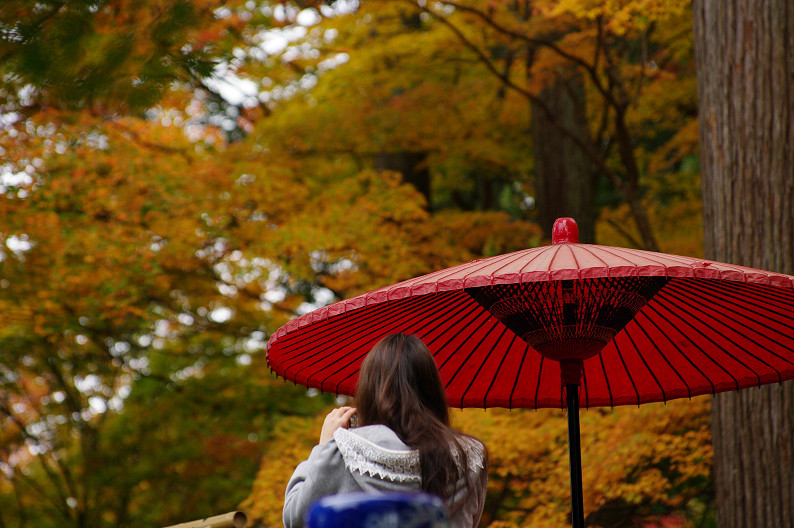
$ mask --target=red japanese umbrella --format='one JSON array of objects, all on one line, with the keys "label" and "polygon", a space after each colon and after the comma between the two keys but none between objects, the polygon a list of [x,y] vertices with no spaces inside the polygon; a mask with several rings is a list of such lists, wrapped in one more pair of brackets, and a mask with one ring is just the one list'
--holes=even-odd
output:
[{"label": "red japanese umbrella", "polygon": [[578,243],[578,229],[572,219],[557,219],[552,245],[481,259],[388,286],[317,310],[292,320],[271,336],[266,353],[270,367],[285,379],[324,391],[353,395],[361,362],[375,343],[389,333],[402,332],[420,336],[435,357],[451,406],[467,407],[539,408],[568,406],[573,526],[584,527],[578,407],[631,405],[733,390],[794,379],[794,276],[694,258],[638,250]]}]

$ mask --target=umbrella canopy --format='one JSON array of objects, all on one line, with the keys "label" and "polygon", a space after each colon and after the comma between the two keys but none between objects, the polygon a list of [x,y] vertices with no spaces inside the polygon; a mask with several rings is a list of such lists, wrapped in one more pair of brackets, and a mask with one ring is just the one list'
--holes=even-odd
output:
[{"label": "umbrella canopy", "polygon": [[270,367],[285,379],[324,391],[353,395],[361,362],[372,346],[385,335],[399,331],[421,337],[435,357],[451,405],[462,407],[540,408],[566,406],[560,383],[581,383],[581,406],[612,406],[645,403],[738,389],[794,379],[794,277],[786,275],[689,257],[571,242],[575,225],[559,223],[556,244],[478,260],[395,284],[315,310],[289,322],[270,337],[267,354]]}]

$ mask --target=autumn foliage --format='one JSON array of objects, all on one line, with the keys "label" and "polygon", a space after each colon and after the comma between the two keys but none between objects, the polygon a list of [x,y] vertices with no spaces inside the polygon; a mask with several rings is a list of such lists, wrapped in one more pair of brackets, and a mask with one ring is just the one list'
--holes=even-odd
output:
[{"label": "autumn foliage", "polygon": [[[649,405],[635,409],[590,409],[581,413],[584,503],[587,526],[662,526],[675,519],[702,520],[709,505],[702,499],[703,487],[708,483],[712,456],[708,420],[709,399],[701,397],[691,401]],[[467,410],[453,412],[453,425],[487,443],[489,457],[489,483],[485,510],[481,525],[493,527],[538,527],[567,525],[570,512],[567,437],[567,419],[561,410]],[[311,420],[283,420],[273,432],[273,436],[266,446],[251,496],[242,504],[253,517],[262,521],[265,526],[280,526],[286,478],[317,442],[323,415]]]}]

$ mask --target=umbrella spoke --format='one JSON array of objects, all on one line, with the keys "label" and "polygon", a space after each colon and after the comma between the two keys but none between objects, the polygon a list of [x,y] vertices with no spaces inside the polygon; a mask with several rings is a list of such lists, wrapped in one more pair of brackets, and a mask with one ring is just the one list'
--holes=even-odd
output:
[{"label": "umbrella spoke", "polygon": [[[372,334],[368,340],[363,342],[359,339],[352,338],[356,341],[358,355],[351,354],[349,361],[323,379],[321,383],[325,383],[329,379],[346,370],[353,366],[355,367],[344,379],[337,382],[337,389],[344,380],[349,378],[358,374],[360,364],[372,345],[385,335],[395,332],[401,329],[410,333],[415,333],[419,334],[428,326],[430,321],[437,321],[436,315],[443,312],[451,306],[456,306],[469,300],[460,295],[453,295],[445,304],[439,305],[434,305],[424,310],[425,313],[429,308],[433,308],[430,312],[419,317],[413,313],[409,314],[416,321],[413,323],[407,323],[400,318],[389,321],[387,325],[380,328],[378,332]],[[425,321],[424,323],[416,327],[416,322]]]},{"label": "umbrella spoke", "polygon": [[[478,344],[472,348],[468,355],[463,361],[457,361],[457,367],[451,375],[445,385],[445,389],[449,387],[454,383],[455,379],[467,362],[486,338],[498,322],[491,318],[486,317],[475,327],[469,326],[462,328],[450,339],[458,338],[463,331],[469,332],[469,337],[475,337],[481,332],[482,336]],[[439,367],[439,370],[443,369],[450,360],[462,349],[458,345]],[[479,331],[490,323],[490,329],[483,332]],[[477,318],[479,319],[483,314],[480,314]],[[463,339],[464,343],[469,339]],[[487,359],[486,355],[483,360]]]},{"label": "umbrella spoke", "polygon": [[667,401],[667,396],[664,388],[648,363],[640,349],[635,342],[630,332],[626,332],[626,336],[629,340],[634,348],[637,352],[637,356],[639,357],[661,392],[664,403]]},{"label": "umbrella spoke", "polygon": [[[319,341],[304,339],[300,348],[295,350],[295,354],[289,358],[292,361],[285,361],[284,372],[286,376],[290,370],[296,371],[295,375],[297,380],[300,371],[309,368],[317,369],[319,365],[326,365],[322,369],[328,368],[328,361],[339,355],[340,351],[344,351],[343,355],[347,356],[353,351],[374,343],[378,338],[383,336],[388,325],[400,320],[400,311],[406,306],[394,306],[386,312],[375,312],[374,317],[369,312],[368,307],[356,312],[355,317],[346,318],[351,322],[359,325],[359,332],[365,323],[367,329],[365,333],[370,338],[363,344],[358,333],[354,331],[355,327],[347,325],[337,328],[335,332],[329,332],[329,336]],[[419,305],[418,313],[423,314],[434,310],[439,313],[456,301],[455,294],[432,296]],[[325,349],[323,353],[317,354],[317,349]],[[365,354],[369,348],[363,348]],[[317,387],[323,391],[325,387]]]},{"label": "umbrella spoke", "polygon": [[[681,330],[679,325],[674,324],[671,320],[659,311],[654,310],[672,329],[680,333],[683,338],[683,342],[692,345],[695,349],[699,351],[720,370],[733,380],[733,385],[737,391],[740,387],[739,380],[724,366],[718,361],[704,348],[696,344],[689,335],[685,333]],[[715,351],[721,350],[720,346],[712,340],[699,328],[694,327],[689,321],[680,315],[681,312],[686,312],[687,305],[675,305],[678,311],[672,309],[664,303],[657,299],[657,304],[660,308],[664,308],[672,318],[674,318],[694,332],[692,336],[696,335],[705,339],[711,343],[710,350]],[[721,387],[714,386],[722,390],[726,390]]]},{"label": "umbrella spoke", "polygon": [[338,336],[359,325],[391,314],[410,304],[410,299],[402,299],[393,303],[385,303],[362,308],[354,312],[348,317],[333,316],[318,323],[300,334],[299,339],[293,339],[294,334],[287,334],[283,341],[283,352],[288,354],[293,346],[302,347],[306,341],[312,341],[317,336],[322,336],[321,342],[315,342],[314,345],[324,344],[332,341]]},{"label": "umbrella spoke", "polygon": [[[540,364],[538,370],[537,383],[534,398],[534,404],[532,408],[538,409],[539,404],[539,396],[541,385],[541,381],[543,378],[543,371],[544,363],[546,358],[542,355],[540,358]],[[512,402],[512,393],[511,395],[511,404]],[[523,360],[522,362],[522,368],[523,366]],[[520,375],[521,370],[519,370]],[[518,380],[518,376],[516,380]]]},{"label": "umbrella spoke", "polygon": [[[505,349],[505,353],[502,354],[500,362],[496,369],[495,373],[492,377],[489,385],[482,398],[482,405],[485,409],[487,405],[488,397],[491,393],[493,387],[501,372],[502,367],[510,352],[513,348],[517,336],[511,332],[511,344]],[[497,348],[508,329],[505,326],[502,333],[495,343],[489,355],[494,352]],[[466,392],[468,393],[469,387]],[[517,378],[517,372],[516,374],[516,380]]]},{"label": "umbrella spoke", "polygon": [[[695,301],[695,304],[702,308],[704,314],[708,314],[714,322],[722,326],[729,332],[736,335],[730,342],[740,348],[749,355],[767,364],[771,368],[775,368],[762,360],[757,354],[738,344],[737,339],[744,338],[752,344],[757,352],[766,352],[794,367],[794,358],[788,359],[767,346],[761,344],[764,339],[770,345],[775,345],[787,351],[794,347],[794,339],[788,334],[783,334],[768,326],[750,319],[746,313],[734,311],[729,307],[721,307],[720,311],[714,309],[714,307],[702,301]],[[750,339],[745,332],[741,332],[735,326],[742,320],[742,329],[758,336],[761,340]],[[763,333],[750,323],[761,326],[773,334]],[[681,301],[692,301],[691,297],[683,300],[680,295],[670,293]],[[783,345],[780,341],[787,341],[792,344],[788,347]],[[728,318],[725,312],[730,312],[734,317]]]},{"label": "umbrella spoke", "polygon": [[523,274],[529,269],[534,269],[536,270],[550,272],[551,270],[554,259],[559,250],[559,246],[547,255],[546,252],[540,252],[534,257],[523,265],[518,273]]},{"label": "umbrella spoke", "polygon": [[603,355],[599,354],[598,356],[603,373],[606,384],[609,397],[610,407],[614,407],[614,400],[610,384],[609,378],[604,362]]},{"label": "umbrella spoke", "polygon": [[[771,304],[769,298],[752,294],[745,296],[734,294],[733,290],[745,285],[734,283],[720,284],[721,288],[711,283],[716,281],[687,281],[687,294],[700,299],[708,305],[714,304],[710,301],[717,297],[724,301],[720,306],[723,310],[733,310],[736,315],[741,314],[755,324],[776,333],[780,333],[780,330],[774,328],[757,317],[760,313],[764,314],[766,319],[770,320],[794,333],[794,324],[786,323],[794,318],[794,304],[782,303],[775,304],[775,309],[768,308],[765,304]],[[743,306],[747,311],[741,312],[736,310],[734,306]],[[752,297],[756,302],[749,302],[748,297]],[[704,290],[708,291],[710,295],[705,295]]]},{"label": "umbrella spoke", "polygon": [[[483,311],[472,311],[470,305],[470,300],[462,297],[460,307],[448,317],[443,317],[432,321],[432,325],[427,325],[428,329],[424,336],[427,339],[426,344],[439,365],[439,371],[445,362],[440,362],[439,356],[441,352],[446,352],[445,348],[467,327],[466,320],[473,317],[475,320],[483,315]],[[447,340],[439,344],[435,343],[446,336]]]},{"label": "umbrella spoke", "polygon": [[[464,317],[460,318],[457,323],[451,326],[450,329],[455,329],[455,331],[442,334],[448,338],[444,343],[438,346],[439,352],[433,356],[438,357],[441,351],[449,352],[446,358],[438,365],[439,371],[444,371],[447,364],[459,349],[460,345],[458,343],[467,341],[464,339],[459,339],[462,334],[466,332],[471,332],[473,325],[478,324],[477,329],[488,322],[490,318],[488,313],[483,310],[480,310],[475,312],[471,311],[465,314]],[[473,316],[473,319],[465,324],[458,324],[463,322],[468,318]],[[451,346],[454,341],[457,345]]]},{"label": "umbrella spoke", "polygon": [[[691,388],[685,379],[673,365],[665,353],[664,354],[654,339],[650,335],[644,325],[640,324],[639,316],[642,315],[644,319],[658,328],[652,319],[648,318],[641,310],[634,322],[636,327],[641,331],[646,338],[649,344],[667,364],[680,381],[687,389],[688,397],[691,398],[692,394]],[[682,352],[672,341],[668,339],[672,346],[680,353]],[[690,360],[690,364],[694,365]]]},{"label": "umbrella spoke", "polygon": [[[709,384],[712,389],[707,393],[716,394],[716,388],[714,382],[698,364],[681,348],[677,342],[670,338],[669,334],[671,329],[669,321],[665,319],[663,315],[655,309],[654,305],[649,303],[648,308],[656,313],[658,317],[651,317],[646,314],[643,314],[649,324],[654,326],[658,331],[658,335],[666,340],[670,345],[670,349],[665,346],[665,350],[676,351],[680,357],[692,366]],[[659,323],[661,321],[668,323],[668,328],[662,329]],[[673,367],[673,370],[677,373],[682,370],[681,367]],[[693,395],[688,383],[689,397]],[[662,354],[665,359],[669,361],[668,354]],[[640,325],[644,330],[646,326]],[[687,375],[688,380],[691,375]],[[659,341],[654,339],[655,343]],[[690,343],[694,347],[694,343]],[[703,354],[703,351],[699,349]]]},{"label": "umbrella spoke", "polygon": [[582,382],[581,387],[585,395],[585,408],[589,410],[589,397],[588,392],[587,373],[587,369],[582,369]]},{"label": "umbrella spoke", "polygon": [[[481,372],[484,368],[485,364],[494,352],[494,347],[492,346],[487,354],[482,354],[482,360],[479,366],[476,370],[476,373]],[[489,332],[483,334],[482,338],[478,344],[473,347],[466,359],[467,362],[475,352],[481,347],[483,343],[491,334],[490,330]],[[472,376],[466,388],[461,395],[461,406],[467,395],[477,378],[476,375]],[[507,331],[508,329],[502,325],[502,331],[494,343],[498,343]],[[463,366],[462,362],[458,369],[452,377],[447,385],[448,386],[459,372]],[[492,319],[492,330],[497,326],[498,322]],[[500,363],[500,367],[506,355],[507,354],[503,354]],[[492,385],[495,378],[493,375],[491,385]],[[485,396],[482,400],[485,401]],[[487,395],[487,390],[485,394]]]},{"label": "umbrella spoke", "polygon": [[[328,379],[350,367],[352,365],[356,365],[360,363],[368,352],[372,345],[385,335],[394,332],[403,324],[402,317],[387,320],[372,328],[369,333],[368,338],[364,342],[358,335],[350,333],[347,337],[347,339],[337,344],[345,349],[351,349],[347,356],[349,361],[329,374],[321,380],[320,384],[323,385]],[[431,311],[431,315],[435,312],[441,312],[447,307],[445,303],[453,304],[467,301],[462,296],[458,300],[455,295],[450,295],[443,305],[437,306],[432,304],[424,308],[423,312]],[[350,374],[353,375],[358,373],[358,367]],[[333,354],[333,349],[330,354]]]},{"label": "umbrella spoke", "polygon": [[[735,335],[729,342],[750,356],[780,373],[777,369],[762,359],[758,354],[761,352],[765,352],[794,367],[794,357],[788,359],[774,350],[772,346],[776,345],[784,351],[790,351],[794,346],[794,339],[788,334],[781,333],[768,326],[750,319],[748,313],[735,311],[728,307],[721,307],[718,311],[712,306],[702,301],[693,303],[702,308],[704,316],[707,313],[713,322],[725,328],[727,332]],[[761,339],[751,339],[748,335],[737,328],[737,323],[741,323],[741,329],[756,335]],[[752,346],[753,352],[738,342],[746,339]],[[763,333],[753,326],[753,324],[757,324],[767,329],[771,333]],[[682,299],[681,295],[670,293],[683,302],[694,300],[689,298]],[[790,346],[782,345],[786,341],[792,344]],[[728,337],[725,333],[718,333],[722,336]],[[768,343],[763,346],[762,341]]]},{"label": "umbrella spoke", "polygon": [[637,386],[630,370],[627,366],[623,354],[620,349],[617,342],[615,342],[615,349],[622,364],[628,378],[631,384],[633,389],[636,396],[636,404],[639,405],[641,400],[639,390],[638,392]]},{"label": "umbrella spoke", "polygon": [[[344,338],[356,340],[356,333],[350,330],[360,329],[363,325],[370,330],[379,328],[386,324],[406,306],[419,310],[420,315],[437,304],[440,298],[422,300],[418,306],[411,306],[407,303],[401,303],[376,305],[377,309],[362,308],[349,317],[327,319],[328,326],[317,325],[326,331],[324,338],[317,341],[313,340],[311,335],[301,335],[296,344],[298,348],[294,349],[292,356],[288,355],[283,365],[286,371],[308,358],[311,358],[318,348],[328,347],[328,351],[321,359],[334,354],[336,347],[345,342]],[[453,293],[443,295],[442,303],[446,302],[451,303],[456,299]],[[374,326],[368,326],[375,321],[380,322]],[[438,312],[444,309],[444,305],[437,308]]]}]

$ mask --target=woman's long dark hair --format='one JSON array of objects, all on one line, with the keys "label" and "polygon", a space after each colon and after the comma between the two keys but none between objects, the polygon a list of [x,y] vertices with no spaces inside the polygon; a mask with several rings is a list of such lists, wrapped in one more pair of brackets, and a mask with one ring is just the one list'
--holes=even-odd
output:
[{"label": "woman's long dark hair", "polygon": [[[392,429],[405,444],[419,451],[423,490],[447,499],[455,493],[455,485],[462,477],[471,490],[467,452],[461,441],[466,436],[451,428],[449,411],[443,387],[435,361],[424,343],[416,337],[403,334],[392,334],[379,341],[365,358],[360,370],[355,396],[359,425],[383,424]],[[453,454],[453,449],[457,453],[458,461]]]}]

